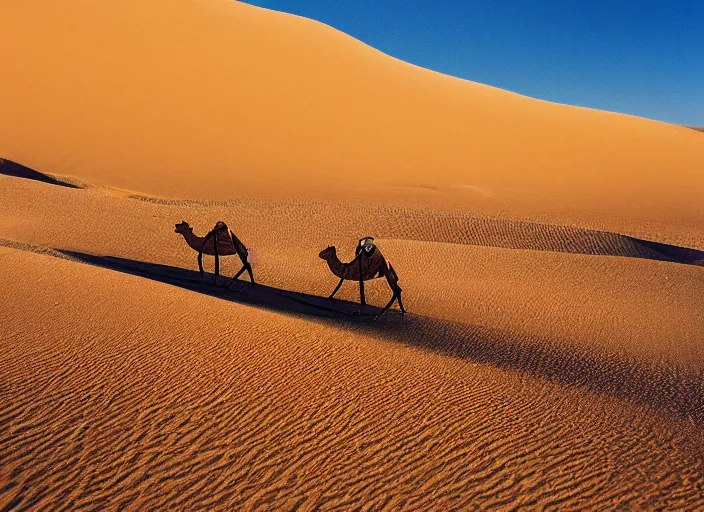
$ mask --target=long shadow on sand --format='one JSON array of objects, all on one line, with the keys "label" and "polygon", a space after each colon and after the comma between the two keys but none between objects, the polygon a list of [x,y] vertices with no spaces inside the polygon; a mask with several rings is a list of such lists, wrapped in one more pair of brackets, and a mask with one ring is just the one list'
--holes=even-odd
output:
[{"label": "long shadow on sand", "polygon": [[[56,250],[60,253],[89,264],[139,276],[232,302],[254,306],[278,312],[320,318],[337,319],[346,318],[356,323],[367,323],[373,321],[374,316],[382,309],[369,305],[363,316],[358,316],[359,304],[341,300],[330,301],[322,297],[270,287],[258,283],[256,288],[251,288],[248,281],[237,281],[229,291],[226,287],[230,281],[230,277],[220,276],[217,287],[212,285],[213,274],[207,273],[203,279],[200,278],[199,272],[182,268],[115,257],[104,257],[66,250]],[[398,311],[391,310],[385,314],[401,316]]]},{"label": "long shadow on sand", "polygon": [[58,180],[48,175],[34,170],[12,161],[4,159],[0,159],[0,174],[8,176],[17,177],[54,185],[70,188],[82,188],[74,184],[67,182]]},{"label": "long shadow on sand", "polygon": [[228,291],[225,286],[229,279],[223,277],[219,287],[211,286],[212,274],[202,283],[198,272],[181,268],[114,257],[103,257],[72,251],[56,250],[64,255],[82,262],[146,278],[229,301],[283,313],[313,318],[338,327],[431,351],[447,356],[469,360],[507,370],[523,372],[563,385],[582,387],[598,393],[626,399],[658,411],[689,419],[698,426],[704,425],[704,371],[687,369],[667,364],[644,361],[616,353],[599,352],[593,347],[580,347],[567,343],[562,344],[521,334],[456,323],[410,314],[402,324],[398,310],[390,310],[376,323],[373,318],[381,309],[371,306],[365,316],[355,316],[359,304],[345,301],[330,302],[326,298],[260,285],[252,290],[248,282],[240,281],[233,286],[234,291]]}]

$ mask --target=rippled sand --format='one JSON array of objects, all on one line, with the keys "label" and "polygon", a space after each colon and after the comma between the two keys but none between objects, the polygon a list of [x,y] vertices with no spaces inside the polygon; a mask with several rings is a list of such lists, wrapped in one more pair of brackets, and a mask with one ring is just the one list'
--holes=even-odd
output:
[{"label": "rippled sand", "polygon": [[[704,207],[704,137],[696,131],[626,116],[550,104],[431,72],[394,60],[322,24],[233,2],[188,0],[108,3],[27,1],[0,8],[4,29],[0,94],[0,251],[0,510],[250,510],[654,509],[693,510],[704,508]],[[344,284],[336,304],[325,299],[337,282],[317,253],[335,244],[343,261],[352,259],[355,240],[370,234],[399,274],[407,317],[394,308],[378,322],[351,314],[359,291],[354,283]],[[183,219],[201,236],[221,219],[255,252],[256,291],[243,281],[230,292],[224,288],[240,262],[223,257],[219,288],[198,277],[195,253],[173,229]],[[366,285],[369,303],[382,307],[391,295],[385,281]]]}]

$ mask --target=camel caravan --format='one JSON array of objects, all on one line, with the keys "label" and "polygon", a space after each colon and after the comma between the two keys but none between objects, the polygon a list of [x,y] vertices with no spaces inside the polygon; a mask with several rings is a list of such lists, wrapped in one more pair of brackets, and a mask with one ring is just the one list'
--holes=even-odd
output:
[{"label": "camel caravan", "polygon": [[[327,263],[330,270],[340,280],[328,298],[331,302],[345,280],[358,281],[360,294],[360,309],[358,314],[362,314],[366,305],[364,289],[364,282],[375,279],[385,278],[392,292],[392,297],[383,309],[374,317],[375,321],[397,301],[403,318],[406,312],[402,303],[401,288],[398,284],[398,277],[392,266],[385,259],[371,237],[365,237],[360,239],[355,249],[355,258],[346,264],[339,260],[335,246],[330,246],[320,252],[318,256]],[[224,222],[218,221],[212,230],[203,237],[196,236],[186,220],[175,225],[175,232],[182,235],[188,245],[198,253],[197,259],[201,280],[204,275],[202,260],[203,254],[215,257],[215,271],[212,285],[216,285],[219,274],[219,256],[238,255],[243,265],[227,285],[228,290],[246,270],[249,274],[251,286],[256,287],[247,247],[240,241]]]}]

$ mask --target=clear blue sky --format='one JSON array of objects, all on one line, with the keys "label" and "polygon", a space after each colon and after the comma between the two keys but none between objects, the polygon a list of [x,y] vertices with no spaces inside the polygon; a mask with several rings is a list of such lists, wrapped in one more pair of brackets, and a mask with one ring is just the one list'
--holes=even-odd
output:
[{"label": "clear blue sky", "polygon": [[246,0],[250,4],[300,15],[326,23],[390,55],[430,69],[551,101],[626,113],[679,124],[704,126],[704,0],[405,0]]}]

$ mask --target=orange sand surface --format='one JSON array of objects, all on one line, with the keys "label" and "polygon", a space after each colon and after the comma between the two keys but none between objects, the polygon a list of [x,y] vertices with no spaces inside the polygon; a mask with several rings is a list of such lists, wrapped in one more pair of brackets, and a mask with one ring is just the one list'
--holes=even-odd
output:
[{"label": "orange sand surface", "polygon": [[149,195],[184,199],[229,200],[247,192],[272,195],[376,195],[375,200],[438,206],[451,204],[465,211],[540,217],[549,222],[584,222],[597,229],[622,232],[648,228],[653,236],[681,237],[680,243],[704,243],[695,230],[704,223],[704,138],[688,128],[622,115],[549,103],[428,71],[389,57],[323,24],[226,0],[123,0],[109,5],[91,0],[23,0],[2,6],[3,40],[0,49],[3,73],[0,83],[0,156],[41,171],[71,176]]},{"label": "orange sand surface", "polygon": [[[0,510],[48,509],[311,510],[487,509],[608,510],[617,508],[695,510],[704,506],[704,137],[694,130],[633,117],[548,103],[421,69],[387,56],[322,24],[233,2],[205,0],[95,2],[26,0],[1,6],[0,61],[0,211]],[[324,300],[338,282],[317,253],[334,244],[343,262],[352,259],[355,240],[371,234],[398,273],[409,315],[403,323],[395,307],[378,322],[348,314],[354,305]],[[202,236],[221,219],[251,248],[258,290],[241,283],[232,292],[199,280],[195,252],[173,230],[184,219]],[[391,295],[385,281],[367,282],[367,301],[381,307]],[[220,272],[229,277],[240,267],[237,258],[225,257]],[[338,298],[357,301],[357,285],[346,282]]]}]

